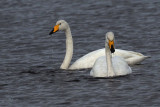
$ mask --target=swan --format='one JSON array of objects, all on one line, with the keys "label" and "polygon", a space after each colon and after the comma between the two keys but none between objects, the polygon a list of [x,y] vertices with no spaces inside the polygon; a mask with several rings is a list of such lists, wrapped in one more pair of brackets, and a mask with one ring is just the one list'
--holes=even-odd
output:
[{"label": "swan", "polygon": [[[105,56],[105,49],[103,48],[104,49],[99,49],[91,52],[85,55],[77,60],[70,66],[69,67],[72,58],[73,52],[73,41],[71,31],[68,23],[64,20],[58,20],[56,23],[56,24],[49,34],[50,35],[56,32],[62,30],[60,31],[65,31],[66,39],[66,52],[65,57],[62,64],[61,63],[60,69],[71,69],[69,70],[81,69],[92,68],[97,58],[102,57],[100,56]],[[118,56],[122,56],[126,61],[129,64],[136,64],[141,62],[148,57],[143,55],[143,54],[131,51],[122,50],[118,49],[116,49],[116,52],[114,54]]]},{"label": "swan", "polygon": [[114,45],[114,36],[113,32],[108,32],[106,35],[105,50],[105,54],[107,55],[98,58],[95,63],[91,71],[90,70],[90,75],[94,77],[112,77],[126,75],[132,73],[132,71],[130,67],[129,67],[127,63],[124,59],[123,57],[117,56],[112,57],[111,53],[114,53],[115,52]]}]

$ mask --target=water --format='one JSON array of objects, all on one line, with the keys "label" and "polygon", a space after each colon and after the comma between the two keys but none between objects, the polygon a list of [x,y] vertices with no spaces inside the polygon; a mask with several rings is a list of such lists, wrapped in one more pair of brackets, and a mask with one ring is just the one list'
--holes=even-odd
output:
[{"label": "water", "polygon": [[[116,0],[99,1],[95,0],[89,1],[84,0],[78,1],[69,1],[51,0],[47,1],[39,0],[23,0],[19,1],[15,0],[3,0],[0,4],[0,74],[0,106],[19,107],[31,106],[52,107],[57,107],[66,106],[70,107],[85,106],[99,107],[114,106],[159,106],[160,104],[160,57],[160,35],[160,20],[159,16],[160,12],[160,1],[137,0],[123,1]],[[141,65],[132,66],[133,73],[127,76],[107,79],[97,79],[89,76],[90,69],[82,70],[77,70],[73,72],[62,70],[59,69],[64,57],[65,51],[65,37],[64,32],[58,32],[52,36],[48,35],[51,29],[59,19],[65,19],[70,25],[74,41],[74,54],[72,62],[91,51],[105,47],[104,46],[105,33],[112,30],[115,34],[116,40],[116,48],[140,52],[151,57],[140,64]]]}]

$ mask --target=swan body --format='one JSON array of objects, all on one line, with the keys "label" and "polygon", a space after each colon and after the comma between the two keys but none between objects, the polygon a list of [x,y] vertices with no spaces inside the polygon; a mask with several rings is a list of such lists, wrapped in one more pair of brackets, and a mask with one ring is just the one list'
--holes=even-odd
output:
[{"label": "swan body", "polygon": [[[85,55],[79,59],[74,62],[71,66],[69,66],[73,55],[73,41],[71,31],[69,25],[66,21],[62,20],[58,20],[56,24],[51,32],[49,33],[50,35],[60,30],[64,31],[66,36],[66,52],[65,57],[63,61],[63,63],[62,63],[60,68],[63,69],[68,69],[72,70],[79,69],[84,69],[93,67],[94,63],[95,63],[96,59],[102,56],[105,56],[105,49],[101,49],[94,51],[91,52]],[[147,58],[147,57],[139,53],[131,51],[127,51],[118,49],[116,49],[115,55],[120,56],[122,56],[126,60],[128,64],[135,64],[139,63],[145,59]]]},{"label": "swan body", "polygon": [[[90,75],[94,77],[110,77],[119,76],[126,75],[132,73],[132,71],[130,67],[129,67],[127,63],[124,59],[123,57],[118,56],[114,56],[112,57],[108,44],[108,42],[106,43],[105,56],[100,57],[96,60],[92,69],[90,72]],[[108,37],[109,35],[113,36],[114,39],[114,36],[112,32],[110,32],[106,34],[106,39],[110,39]],[[115,51],[116,53],[116,50]]]},{"label": "swan body", "polygon": [[[105,48],[101,49],[99,49],[91,52],[85,55],[77,60],[71,65],[69,69],[81,69],[92,68],[96,60],[100,57],[105,56]],[[143,55],[143,54],[136,52],[124,50],[119,49],[115,49],[115,53],[114,51],[113,56],[119,56],[123,57],[126,62],[130,65],[132,65],[137,64],[141,62],[147,58],[149,57]]]},{"label": "swan body", "polygon": [[103,57],[100,57],[96,60],[94,65],[90,73],[91,76],[96,77],[108,77],[119,76],[126,75],[132,73],[132,70],[131,69],[122,57],[116,56],[112,57],[112,61],[113,67],[115,74],[109,74],[109,76],[107,72],[106,56],[101,56]]}]

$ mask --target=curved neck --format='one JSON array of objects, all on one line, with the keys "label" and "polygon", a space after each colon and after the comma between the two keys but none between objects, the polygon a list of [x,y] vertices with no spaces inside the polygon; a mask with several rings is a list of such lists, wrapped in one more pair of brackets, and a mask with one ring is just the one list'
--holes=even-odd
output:
[{"label": "curved neck", "polygon": [[66,52],[65,57],[63,61],[63,63],[62,63],[60,68],[63,69],[68,69],[70,63],[72,58],[73,52],[73,43],[71,31],[69,27],[65,30],[66,38]]},{"label": "curved neck", "polygon": [[108,77],[111,77],[115,75],[115,74],[112,63],[112,58],[110,50],[107,43],[105,45],[106,49],[105,47],[106,59],[107,67],[107,71],[108,75],[107,73]]}]

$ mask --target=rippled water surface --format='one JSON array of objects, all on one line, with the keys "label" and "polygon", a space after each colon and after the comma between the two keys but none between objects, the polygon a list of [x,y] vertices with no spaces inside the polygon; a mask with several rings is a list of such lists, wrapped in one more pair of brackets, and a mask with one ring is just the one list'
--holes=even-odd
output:
[{"label": "rippled water surface", "polygon": [[[68,107],[89,106],[93,107],[120,106],[160,106],[160,26],[160,1],[138,0],[121,0],[123,1],[115,0],[93,0],[89,1],[83,0],[76,1],[72,0],[47,0],[49,1],[41,0],[2,0],[0,3],[0,78],[0,106],[19,107],[31,106],[52,107],[60,106]],[[73,62],[80,57],[87,53],[104,47],[104,43],[105,33],[112,30],[115,34],[116,40],[116,48],[140,52],[151,57],[143,62],[139,65],[132,66],[133,73],[127,76],[107,79],[97,79],[89,76],[90,69],[82,70],[77,70],[73,72],[59,69],[65,54],[65,36],[64,32],[60,31],[51,36],[48,35],[51,29],[59,19],[63,19],[67,21],[71,28],[74,41],[74,55],[72,61]]]}]

